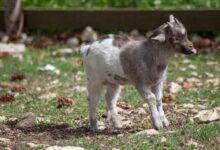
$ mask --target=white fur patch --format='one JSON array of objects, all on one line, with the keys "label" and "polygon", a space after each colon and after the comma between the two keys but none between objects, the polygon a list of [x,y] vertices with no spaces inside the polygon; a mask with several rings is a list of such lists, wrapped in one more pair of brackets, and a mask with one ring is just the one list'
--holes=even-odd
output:
[{"label": "white fur patch", "polygon": [[121,77],[123,77],[125,76],[120,62],[120,54],[121,50],[113,45],[113,38],[107,38],[100,42],[101,41],[97,41],[91,44],[90,46],[90,50],[87,56],[85,53],[83,59],[84,63],[84,67],[87,74],[89,78],[91,78],[94,80],[99,80],[102,82],[107,80],[110,82],[115,82],[113,79],[108,77],[109,74],[113,75],[117,75]]}]

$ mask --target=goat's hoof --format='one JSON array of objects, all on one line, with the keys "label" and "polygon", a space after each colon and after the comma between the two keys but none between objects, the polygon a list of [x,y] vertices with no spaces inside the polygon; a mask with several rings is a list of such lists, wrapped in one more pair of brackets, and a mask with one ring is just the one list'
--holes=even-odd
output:
[{"label": "goat's hoof", "polygon": [[166,117],[164,120],[163,118],[163,122],[162,120],[164,126],[167,127],[171,124],[170,123]]},{"label": "goat's hoof", "polygon": [[159,130],[163,128],[163,125],[161,121],[157,121],[156,123],[155,121],[153,125],[156,130]]},{"label": "goat's hoof", "polygon": [[90,125],[90,130],[93,134],[94,133],[98,131],[98,126],[96,125]]},{"label": "goat's hoof", "polygon": [[115,121],[114,123],[113,121],[113,126],[116,128],[122,128],[122,125],[120,121]]}]

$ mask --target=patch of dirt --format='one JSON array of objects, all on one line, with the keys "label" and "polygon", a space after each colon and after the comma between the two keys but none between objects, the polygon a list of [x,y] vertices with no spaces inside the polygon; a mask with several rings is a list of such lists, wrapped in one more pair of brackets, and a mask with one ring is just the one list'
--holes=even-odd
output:
[{"label": "patch of dirt", "polygon": [[[68,124],[64,123],[53,125],[37,125],[33,127],[24,129],[15,129],[15,122],[7,125],[0,125],[0,137],[7,138],[12,141],[8,147],[12,147],[16,146],[21,147],[21,149],[25,146],[24,143],[31,142],[42,144],[43,143],[47,143],[52,140],[64,140],[69,138],[73,136],[78,137],[82,137],[89,138],[95,136],[89,131],[88,124],[88,120],[84,120],[80,119],[76,128],[72,127]],[[139,128],[135,125],[144,123],[142,124],[150,123],[150,117],[148,112],[146,112],[144,108],[132,108],[125,110],[119,108],[119,115],[124,125],[122,129],[113,129],[110,124],[106,120],[106,116],[99,118],[99,122],[104,122],[105,129],[98,131],[95,135],[105,135],[106,137],[113,136],[118,136],[128,134],[133,134],[142,131],[144,127]],[[179,112],[179,109],[181,109],[181,106],[173,104],[168,104],[164,106],[165,112],[171,123],[169,127],[165,130],[169,131],[173,131],[189,121],[191,114],[187,113]],[[23,139],[20,137],[25,137]]]}]

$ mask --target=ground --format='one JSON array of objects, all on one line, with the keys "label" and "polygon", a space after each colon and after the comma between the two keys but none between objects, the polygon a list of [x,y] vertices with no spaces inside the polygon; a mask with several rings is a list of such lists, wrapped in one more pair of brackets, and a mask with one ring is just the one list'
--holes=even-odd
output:
[{"label": "ground", "polygon": [[[27,143],[65,146],[68,145],[80,146],[89,149],[187,149],[193,149],[196,147],[206,149],[218,149],[220,145],[220,121],[215,121],[208,123],[195,123],[192,118],[196,113],[202,109],[208,109],[220,106],[220,91],[219,87],[220,71],[220,65],[219,54],[201,54],[194,56],[185,56],[179,55],[174,58],[169,65],[168,72],[168,78],[165,87],[165,94],[170,93],[170,82],[187,85],[176,93],[174,98],[166,100],[165,106],[165,111],[171,123],[170,127],[162,129],[157,135],[141,134],[139,132],[152,128],[149,117],[149,112],[148,108],[140,99],[135,89],[131,86],[127,86],[123,88],[120,100],[119,106],[119,114],[123,121],[124,128],[116,130],[111,127],[106,120],[106,109],[103,95],[98,108],[99,124],[102,129],[95,134],[90,133],[88,129],[88,118],[86,86],[86,77],[82,67],[81,55],[76,52],[65,56],[56,56],[52,55],[54,51],[63,48],[59,46],[51,46],[42,50],[34,50],[30,48],[21,57],[15,57],[9,56],[0,59],[0,96],[10,92],[13,87],[17,86],[21,86],[25,88],[24,90],[12,93],[15,97],[14,103],[4,103],[0,104],[0,117],[5,116],[7,121],[0,123],[0,137],[10,139],[8,144],[2,144],[0,141],[0,149],[6,147],[22,149],[45,149],[41,147],[35,148],[28,147]],[[20,118],[28,112],[33,112],[37,117],[37,125],[33,127],[24,129],[16,129],[13,119]],[[72,100],[72,104],[58,108],[57,101],[59,97],[64,97]],[[47,71],[43,71],[39,68],[44,68],[48,63],[54,66],[61,72]],[[17,74],[24,75],[24,79],[19,81],[11,81],[10,78]]]}]

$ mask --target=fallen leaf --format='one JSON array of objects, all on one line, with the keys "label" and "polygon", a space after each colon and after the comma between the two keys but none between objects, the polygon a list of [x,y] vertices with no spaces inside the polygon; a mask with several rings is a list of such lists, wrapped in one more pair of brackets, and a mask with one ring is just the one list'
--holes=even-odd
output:
[{"label": "fallen leaf", "polygon": [[20,92],[26,90],[27,88],[23,86],[16,86],[10,89],[12,92]]},{"label": "fallen leaf", "polygon": [[202,123],[214,121],[220,119],[220,107],[215,107],[217,108],[211,108],[213,109],[199,111],[194,117],[195,122]]},{"label": "fallen leaf", "polygon": [[23,74],[15,74],[11,76],[10,80],[13,81],[20,81],[26,79],[26,76]]},{"label": "fallen leaf", "polygon": [[117,107],[124,109],[127,109],[125,110],[130,109],[134,108],[135,107],[131,105],[124,102],[118,102],[117,105]]},{"label": "fallen leaf", "polygon": [[65,98],[66,97],[59,97],[57,101],[57,108],[60,108],[64,106],[71,106],[75,105],[75,102],[73,100]]},{"label": "fallen leaf", "polygon": [[175,95],[174,95],[171,93],[166,93],[163,98],[163,102],[166,103],[170,102],[171,101],[175,100]]},{"label": "fallen leaf", "polygon": [[14,84],[10,82],[0,82],[0,86],[4,88],[10,88],[14,86]]},{"label": "fallen leaf", "polygon": [[193,86],[191,84],[187,82],[182,82],[184,83],[181,83],[182,88],[185,89],[189,89]]},{"label": "fallen leaf", "polygon": [[11,103],[15,101],[15,99],[14,95],[7,93],[6,94],[0,97],[0,103],[4,103],[9,102]]}]

